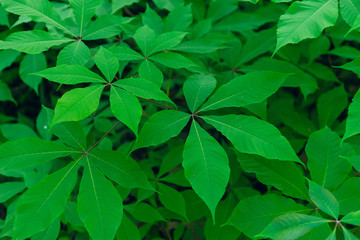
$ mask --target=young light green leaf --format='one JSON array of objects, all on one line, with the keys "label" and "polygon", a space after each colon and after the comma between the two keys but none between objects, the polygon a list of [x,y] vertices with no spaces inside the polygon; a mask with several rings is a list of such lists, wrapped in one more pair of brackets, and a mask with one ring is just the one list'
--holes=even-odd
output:
[{"label": "young light green leaf", "polygon": [[26,187],[24,183],[25,182],[5,182],[0,184],[0,203],[4,203],[5,202],[17,194],[23,191]]},{"label": "young light green leaf", "polygon": [[84,29],[90,21],[91,19],[94,15],[96,10],[100,5],[103,2],[100,0],[69,0],[70,5],[73,10],[78,28],[79,30],[79,37],[82,38]]},{"label": "young light green leaf", "polygon": [[228,83],[221,86],[209,99],[200,109],[199,111],[203,111],[214,110],[221,108],[228,107],[240,107],[255,103],[259,103],[262,102],[277,91],[281,85],[290,74],[275,72],[263,71],[249,73],[244,75],[233,79]]},{"label": "young light green leaf", "polygon": [[60,36],[53,36],[47,32],[40,30],[32,30],[30,31],[25,31],[15,32],[8,36],[5,41],[0,41],[0,49],[13,49],[22,52],[30,54],[37,54],[47,50],[52,47],[55,46],[70,42],[72,39],[67,38]]},{"label": "young light green leaf", "polygon": [[145,79],[152,82],[158,86],[160,88],[162,85],[164,77],[161,71],[150,61],[146,59],[140,64],[139,69],[139,74],[140,78]]},{"label": "young light green leaf", "polygon": [[61,18],[57,11],[55,9],[50,1],[44,0],[36,0],[29,2],[25,0],[1,0],[0,3],[4,7],[6,11],[22,16],[25,16],[37,22],[43,22],[47,24],[51,25],[60,29],[66,33],[76,37],[76,34],[74,34]]},{"label": "young light green leaf", "polygon": [[12,95],[12,94],[7,84],[6,84],[0,80],[0,101],[11,101],[15,103],[16,105],[16,102]]},{"label": "young light green leaf", "polygon": [[40,76],[45,78],[51,81],[56,82],[62,84],[67,84],[90,83],[105,83],[106,81],[101,77],[95,73],[83,66],[77,65],[58,65],[58,66],[46,69],[36,73],[34,75]]},{"label": "young light green leaf", "polygon": [[101,71],[108,81],[109,82],[111,82],[114,78],[119,69],[119,62],[111,51],[101,46],[94,58],[94,60],[97,66]]},{"label": "young light green leaf", "polygon": [[360,12],[358,16],[355,20],[354,23],[351,28],[345,35],[346,36],[353,31],[359,28],[360,26]]},{"label": "young light green leaf", "polygon": [[264,195],[260,195],[247,198],[240,201],[234,210],[227,223],[227,225],[232,225],[245,234],[251,238],[258,234],[277,217],[289,213],[306,213],[310,211],[310,209],[308,209],[302,205],[297,203],[290,198],[286,198],[282,196],[273,194],[266,194]]},{"label": "young light green leaf", "polygon": [[138,133],[138,126],[140,122],[142,114],[142,108],[140,103],[138,99],[134,95],[129,93],[123,89],[112,86],[110,90],[110,102],[111,110],[116,118],[130,128],[136,136]]},{"label": "young light green leaf", "polygon": [[57,218],[61,215],[65,208],[67,200],[77,181],[77,173],[78,167],[77,162],[74,162],[67,165],[67,166],[48,176],[40,182],[23,194],[18,201],[13,232],[13,237],[16,239],[23,239],[31,236],[36,233],[43,231]]},{"label": "young light green leaf", "polygon": [[283,137],[278,129],[269,123],[267,122],[251,116],[241,115],[227,115],[223,116],[203,116],[202,118],[208,123],[212,125],[231,141],[236,149],[240,152],[247,153],[257,154],[270,159],[278,159],[284,161],[294,161],[303,164],[285,137]]},{"label": "young light green leaf", "polygon": [[186,179],[190,182],[192,187],[199,197],[202,198],[210,210],[214,222],[215,220],[215,210],[217,205],[224,194],[228,181],[229,181],[230,171],[227,154],[218,142],[202,128],[200,126],[197,122],[193,120],[189,134],[185,144],[183,155],[183,164]]},{"label": "young light green leaf", "polygon": [[357,212],[352,212],[344,216],[341,220],[341,222],[350,224],[358,226],[360,226],[360,211],[355,211]]},{"label": "young light green leaf", "polygon": [[68,45],[61,50],[58,55],[57,60],[57,66],[60,65],[64,64],[69,65],[84,65],[92,58],[90,50],[83,42],[84,41],[77,41]]},{"label": "young light green leaf", "polygon": [[17,169],[21,169],[45,163],[46,162],[57,158],[66,156],[77,152],[67,147],[54,142],[48,141],[43,140],[35,138],[27,138],[14,141],[10,141],[6,142],[0,146],[0,169],[3,170]]},{"label": "young light green leaf", "polygon": [[188,107],[192,113],[196,111],[201,104],[206,100],[208,96],[212,93],[216,86],[216,80],[213,76],[204,74],[195,74],[187,78],[183,86],[183,90],[184,94]]},{"label": "young light green leaf", "polygon": [[166,94],[162,91],[153,83],[147,80],[138,78],[126,78],[128,79],[124,79],[114,82],[113,85],[120,87],[133,94],[141,98],[147,99],[151,99],[159,101],[164,101],[173,104],[173,106],[176,106]]},{"label": "young light green leaf", "polygon": [[94,85],[89,87],[83,88],[79,88],[73,89],[65,93],[58,101],[55,108],[55,114],[51,126],[61,122],[70,121],[78,121],[83,119],[87,117],[94,112],[95,112],[98,107],[101,94],[105,86],[101,85]]},{"label": "young light green leaf", "polygon": [[140,54],[132,49],[128,47],[122,47],[116,46],[109,49],[115,56],[119,61],[131,61],[140,60],[144,60],[144,57]]},{"label": "young light green leaf", "polygon": [[119,194],[111,182],[105,178],[87,157],[87,159],[82,179],[80,184],[78,198],[78,210],[79,216],[92,239],[97,240],[113,240],[122,220],[123,210],[122,200]]},{"label": "young light green leaf", "polygon": [[197,66],[194,62],[189,59],[178,53],[170,52],[163,52],[151,56],[149,59],[159,63],[167,67],[173,68],[176,69],[184,68],[188,68],[192,67]]},{"label": "young light green leaf", "polygon": [[185,201],[183,197],[177,190],[159,182],[158,181],[157,185],[159,193],[159,199],[162,204],[168,209],[182,216],[187,222],[189,221],[187,218]]},{"label": "young light green leaf", "polygon": [[285,14],[280,17],[277,32],[277,45],[274,54],[282,47],[290,43],[295,44],[307,38],[315,38],[319,36],[323,29],[335,25],[338,15],[338,1],[334,0],[308,0],[306,1],[297,1],[291,4]]},{"label": "young light green leaf", "polygon": [[64,122],[53,126],[52,130],[53,134],[59,138],[65,143],[72,147],[84,152],[86,151],[86,136],[82,126],[79,122]]},{"label": "young light green leaf", "polygon": [[44,54],[40,53],[41,54],[26,54],[25,56],[20,63],[19,71],[19,75],[23,82],[27,84],[30,87],[38,94],[38,85],[39,85],[41,81],[41,77],[32,75],[30,74],[37,72],[41,70],[46,69],[47,65],[46,58]]},{"label": "young light green leaf", "polygon": [[170,110],[163,110],[152,115],[145,123],[138,136],[137,141],[133,147],[133,150],[144,147],[151,146],[155,146],[162,143],[179,134],[189,121],[190,115],[186,113],[178,111]]},{"label": "young light green leaf", "polygon": [[360,91],[358,91],[355,95],[352,100],[352,102],[349,107],[348,114],[348,116],[346,120],[346,128],[345,133],[342,139],[342,142],[348,138],[350,138],[350,137],[360,133],[360,127],[358,123],[359,123],[360,117]]},{"label": "young light green leaf", "polygon": [[339,217],[339,204],[335,197],[331,192],[314,182],[308,179],[309,183],[309,194],[310,198],[318,208],[336,219]]},{"label": "young light green leaf", "polygon": [[90,159],[107,177],[121,186],[128,188],[141,188],[149,190],[153,190],[153,188],[148,181],[147,177],[144,171],[140,167],[137,162],[130,157],[124,154],[119,151],[99,150],[94,150],[89,153]]},{"label": "young light green leaf", "polygon": [[289,213],[284,215],[283,215],[276,218],[263,230],[264,231],[255,237],[260,238],[284,239],[296,239],[312,230],[317,227],[327,223],[329,220],[319,217],[302,214],[296,213]]},{"label": "young light green leaf", "polygon": [[255,173],[258,180],[262,183],[271,186],[273,186],[278,189],[284,194],[292,197],[307,200],[309,200],[307,188],[305,184],[304,174],[302,170],[295,163],[291,162],[286,162],[275,160],[266,159],[262,157],[254,155],[244,154],[239,154],[237,159],[244,171],[251,173]]},{"label": "young light green leaf", "polygon": [[323,187],[331,190],[335,189],[345,180],[352,169],[350,164],[344,159],[339,157],[345,153],[346,149],[342,148],[340,144],[341,140],[339,136],[336,133],[331,131],[328,127],[325,128],[313,133],[309,138],[305,149],[308,159],[307,165],[310,172],[311,177],[313,181],[317,183]]},{"label": "young light green leaf", "polygon": [[167,50],[172,48],[178,45],[183,39],[187,33],[175,31],[171,32],[167,32],[160,35],[152,42],[150,47],[148,55],[151,55],[155,53],[159,52],[163,50]]},{"label": "young light green leaf", "polygon": [[135,41],[141,50],[144,55],[144,56],[148,56],[151,49],[151,46],[153,42],[154,42],[156,38],[156,34],[154,30],[149,27],[149,26],[146,25],[141,27],[135,32],[134,37]]}]

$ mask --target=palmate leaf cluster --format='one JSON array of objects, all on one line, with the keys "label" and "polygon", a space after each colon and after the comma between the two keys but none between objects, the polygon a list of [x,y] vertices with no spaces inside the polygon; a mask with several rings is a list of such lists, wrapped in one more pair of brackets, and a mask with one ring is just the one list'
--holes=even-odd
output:
[{"label": "palmate leaf cluster", "polygon": [[358,239],[360,224],[360,138],[360,95],[357,91],[360,72],[360,2],[353,0],[208,0],[152,0],[79,0],[59,1],[37,0],[0,0],[0,26],[2,30],[0,44],[0,133],[0,238],[5,239],[92,239],[96,240],[183,239],[235,240],[240,239]]}]

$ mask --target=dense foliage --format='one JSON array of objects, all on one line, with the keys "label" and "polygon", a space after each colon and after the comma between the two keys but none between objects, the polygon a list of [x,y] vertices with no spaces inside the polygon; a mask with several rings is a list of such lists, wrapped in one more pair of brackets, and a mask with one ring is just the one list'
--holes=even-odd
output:
[{"label": "dense foliage", "polygon": [[359,238],[360,218],[360,96],[357,92],[360,73],[360,2],[356,0],[192,0],[68,0],[0,0],[1,39],[0,44],[0,143],[0,239],[92,239],[96,240],[181,239],[235,240],[240,239],[335,239],[353,240]]}]

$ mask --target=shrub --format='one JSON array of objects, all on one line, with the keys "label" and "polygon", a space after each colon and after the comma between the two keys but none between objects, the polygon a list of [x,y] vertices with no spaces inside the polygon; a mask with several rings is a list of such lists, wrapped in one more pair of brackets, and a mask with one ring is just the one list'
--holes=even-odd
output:
[{"label": "shrub", "polygon": [[1,106],[0,163],[1,237],[5,239],[92,239],[96,240],[129,239],[207,239],[211,240],[260,239],[355,239],[360,225],[360,150],[360,95],[355,93],[358,89],[360,26],[360,2],[351,0],[259,0],[152,0],[85,0],[54,1],[42,0],[0,0],[0,24],[2,29],[0,45],[0,96]]}]

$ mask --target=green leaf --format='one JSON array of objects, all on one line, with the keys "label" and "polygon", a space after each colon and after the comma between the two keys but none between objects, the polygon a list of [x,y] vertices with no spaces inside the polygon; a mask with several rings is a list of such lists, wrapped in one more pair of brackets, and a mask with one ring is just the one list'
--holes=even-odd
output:
[{"label": "green leaf", "polygon": [[178,135],[186,125],[188,123],[190,116],[189,114],[183,112],[171,110],[163,110],[151,115],[149,119],[145,123],[138,136],[137,141],[133,147],[133,150],[144,147],[155,146],[167,141],[167,140]]},{"label": "green leaf", "polygon": [[215,209],[225,192],[226,187],[229,180],[230,171],[227,154],[218,142],[202,128],[200,126],[197,122],[193,120],[189,134],[186,140],[183,155],[183,164],[186,179],[190,182],[192,187],[199,197],[204,200],[210,211],[215,222]]},{"label": "green leaf", "polygon": [[146,9],[144,13],[143,13],[141,17],[143,25],[147,25],[155,31],[158,35],[162,33],[163,31],[163,21],[161,17],[147,4],[146,5]]},{"label": "green leaf", "polygon": [[113,85],[120,87],[133,94],[141,98],[147,99],[151,99],[159,101],[164,101],[172,104],[176,106],[171,100],[164,92],[159,89],[160,88],[150,81],[144,79],[136,78],[126,78],[128,79],[124,79],[114,82]]},{"label": "green leaf", "polygon": [[110,48],[110,50],[115,56],[119,61],[131,61],[140,60],[144,60],[144,57],[140,54],[128,47],[122,47],[117,46]]},{"label": "green leaf", "polygon": [[12,95],[12,94],[9,88],[5,83],[0,80],[0,101],[11,101],[15,103],[16,105],[16,102]]},{"label": "green leaf", "polygon": [[18,201],[17,206],[13,234],[14,239],[23,239],[31,236],[36,233],[43,231],[57,218],[63,213],[68,199],[76,183],[78,166],[77,161],[67,165],[67,166],[48,176],[23,194]]},{"label": "green leaf", "polygon": [[333,192],[334,196],[335,196],[339,203],[340,209],[340,214],[343,215],[347,214],[351,212],[356,211],[359,209],[358,207],[360,203],[360,192],[358,191],[354,191],[354,189],[359,189],[360,185],[360,180],[359,178],[351,177],[353,178],[349,178]]},{"label": "green leaf", "polygon": [[199,107],[209,96],[212,93],[216,86],[216,80],[213,76],[204,74],[196,74],[189,77],[188,77],[184,83],[183,88],[184,95],[187,103],[188,107],[193,114]]},{"label": "green leaf", "polygon": [[46,69],[36,73],[34,74],[43,77],[51,81],[56,82],[62,84],[67,84],[90,83],[105,83],[105,80],[101,77],[95,73],[86,68],[86,67],[78,65],[58,65],[58,66]]},{"label": "green leaf", "polygon": [[356,19],[355,19],[354,23],[351,28],[345,35],[345,37],[350,33],[355,30],[357,30],[360,26],[360,13]]},{"label": "green leaf", "polygon": [[57,158],[66,156],[71,154],[77,152],[67,147],[54,142],[48,141],[43,140],[35,138],[26,138],[13,141],[9,141],[1,145],[0,146],[0,169],[3,170],[17,169],[21,169],[45,163],[46,162]]},{"label": "green leaf", "polygon": [[317,183],[321,186],[330,190],[335,189],[344,181],[352,169],[350,164],[344,159],[339,157],[345,153],[346,149],[342,148],[340,144],[341,140],[339,136],[334,132],[333,132],[327,127],[325,128],[313,133],[309,138],[305,149],[308,159],[307,165],[310,172],[311,177],[313,181]]},{"label": "green leaf", "polygon": [[79,122],[64,122],[53,126],[52,131],[54,135],[55,135],[62,140],[62,141],[70,146],[74,147],[79,150],[85,152],[87,143],[86,142],[86,138],[85,133],[82,126]]},{"label": "green leaf", "polygon": [[302,214],[296,213],[290,213],[283,215],[276,218],[264,229],[262,233],[260,233],[257,237],[265,238],[280,239],[296,239],[317,227],[327,223],[329,220],[319,217]]},{"label": "green leaf", "polygon": [[30,87],[38,94],[38,86],[41,82],[41,77],[32,75],[30,74],[33,73],[46,69],[47,65],[46,58],[44,54],[36,54],[34,55],[30,54],[26,54],[25,56],[20,63],[19,71],[19,75],[23,82],[27,84]]},{"label": "green leaf", "polygon": [[31,240],[44,240],[42,239],[50,240],[54,240],[58,239],[58,236],[60,232],[60,226],[61,228],[60,222],[60,218],[56,218],[45,231],[38,233],[32,236]]},{"label": "green leaf", "polygon": [[66,33],[71,35],[76,36],[68,27],[55,9],[50,1],[44,0],[35,0],[31,1],[23,0],[0,0],[1,5],[5,8],[6,11],[19,15],[28,17],[34,21],[39,22],[43,22],[47,24],[51,25],[60,29]]},{"label": "green leaf", "polygon": [[153,190],[153,188],[148,181],[147,176],[143,170],[140,167],[137,162],[130,157],[124,154],[119,151],[99,150],[94,150],[89,153],[90,159],[107,177],[121,186],[128,188],[141,188],[151,190]]},{"label": "green leaf", "polygon": [[157,185],[159,193],[159,199],[162,204],[168,209],[182,216],[187,222],[189,221],[187,218],[185,201],[183,197],[177,190],[159,182],[158,181]]},{"label": "green leaf", "polygon": [[345,109],[347,107],[348,103],[348,97],[346,91],[345,91],[343,86],[339,86],[321,95],[318,99],[317,105],[317,109],[319,117],[319,123],[321,127],[330,126],[331,126],[340,115]]},{"label": "green leaf", "polygon": [[154,0],[155,5],[159,8],[161,9],[165,9],[171,12],[173,10],[178,7],[180,7],[184,5],[184,0]]},{"label": "green leaf", "polygon": [[140,0],[115,0],[113,1],[112,2],[112,13],[114,13],[118,10],[124,7],[125,6],[132,5],[130,4],[136,3]]},{"label": "green leaf", "polygon": [[6,182],[0,184],[0,203],[4,203],[5,202],[17,194],[23,191],[26,187],[24,183],[25,182]]},{"label": "green leaf", "polygon": [[42,106],[41,110],[36,120],[36,126],[37,130],[41,137],[45,140],[51,140],[52,134],[49,127],[53,118],[54,112],[52,109],[47,108],[44,106]]},{"label": "green leaf", "polygon": [[254,35],[249,37],[249,38],[241,50],[241,51],[237,65],[240,65],[250,61],[255,58],[264,53],[271,51],[275,48],[276,40],[276,35],[274,30],[272,29],[268,29],[270,30],[264,30]]},{"label": "green leaf", "polygon": [[119,240],[141,240],[140,234],[138,229],[136,225],[125,215],[123,215],[123,218],[120,226],[116,234],[116,239]]},{"label": "green leaf", "polygon": [[352,71],[353,72],[359,77],[360,75],[360,66],[359,68],[360,61],[360,57],[358,57],[353,60],[352,61],[340,66],[336,66],[336,68],[340,68]]},{"label": "green leaf", "polygon": [[21,53],[17,51],[10,49],[6,50],[4,50],[0,51],[0,71],[2,71],[8,67],[10,67],[20,55]]},{"label": "green leaf", "polygon": [[284,161],[294,161],[303,164],[285,137],[283,137],[278,129],[269,123],[252,116],[240,115],[227,115],[223,116],[201,116],[208,123],[212,125],[232,142],[234,146],[239,152],[257,154],[270,159],[278,159]]},{"label": "green leaf", "polygon": [[79,30],[79,35],[80,39],[83,35],[83,32],[85,28],[90,21],[91,19],[94,15],[96,10],[100,5],[103,2],[100,0],[69,0],[70,5],[73,10],[75,17],[76,22]]},{"label": "green leaf", "polygon": [[341,222],[350,224],[358,226],[360,226],[360,211],[355,211],[357,212],[352,212],[344,216],[341,220]]},{"label": "green leaf", "polygon": [[59,36],[53,36],[47,32],[40,30],[33,30],[29,31],[25,31],[15,32],[8,36],[5,41],[0,41],[0,49],[13,49],[22,52],[30,54],[37,54],[47,50],[52,47],[73,41],[72,39],[67,38]]},{"label": "green leaf", "polygon": [[170,52],[163,52],[151,56],[149,59],[159,63],[167,67],[173,68],[176,69],[184,68],[188,68],[192,67],[197,66],[194,62],[189,59],[178,53]]},{"label": "green leaf", "polygon": [[329,191],[316,183],[312,181],[308,180],[309,182],[309,194],[310,198],[318,208],[336,219],[339,217],[339,204],[334,195]]},{"label": "green leaf", "polygon": [[342,229],[344,234],[344,239],[347,240],[358,240],[358,238],[351,232],[344,227],[342,225]]},{"label": "green leaf", "polygon": [[309,0],[305,1],[297,1],[291,4],[285,14],[280,17],[277,32],[277,45],[274,54],[282,47],[290,43],[295,44],[307,38],[317,38],[321,33],[323,29],[332,26],[336,23],[338,15],[338,1],[334,0]]},{"label": "green leaf", "polygon": [[55,108],[55,114],[51,126],[61,122],[70,121],[78,121],[83,119],[87,117],[94,112],[95,112],[98,107],[101,94],[104,88],[104,85],[94,85],[89,87],[83,88],[79,88],[73,89],[65,93],[58,101]]},{"label": "green leaf", "polygon": [[110,102],[111,110],[116,118],[130,128],[136,136],[138,133],[138,126],[141,119],[142,113],[142,109],[141,105],[139,101],[135,96],[120,88],[115,87],[111,87],[110,92]]},{"label": "green leaf", "polygon": [[82,39],[85,40],[93,40],[104,39],[112,37],[117,35],[121,32],[121,28],[118,24],[118,20],[115,16],[111,15],[102,15],[104,16],[99,16],[95,21],[91,21],[86,28],[83,35]]},{"label": "green leaf", "polygon": [[253,155],[243,154],[239,154],[237,159],[244,171],[251,173],[255,173],[258,180],[262,183],[271,186],[273,186],[278,189],[284,194],[296,198],[301,198],[299,199],[309,200],[308,196],[308,192],[307,188],[305,184],[304,174],[302,170],[297,165],[292,162],[286,162],[275,160],[266,159],[259,156]]},{"label": "green leaf", "polygon": [[116,58],[112,52],[106,49],[101,46],[94,58],[94,60],[97,66],[101,71],[108,81],[111,82],[114,78],[119,69],[119,62]]},{"label": "green leaf", "polygon": [[57,60],[57,66],[60,65],[64,64],[69,65],[84,65],[92,58],[90,50],[83,42],[84,41],[77,41],[68,45],[61,50],[58,55]]},{"label": "green leaf", "polygon": [[289,213],[305,213],[311,210],[306,208],[302,205],[297,203],[290,198],[285,198],[285,197],[273,194],[266,194],[264,195],[254,196],[241,200],[236,207],[233,212],[226,225],[231,225],[235,226],[238,230],[242,232],[251,238],[258,234],[277,217]]},{"label": "green leaf", "polygon": [[256,103],[262,102],[277,91],[285,80],[289,75],[282,73],[266,71],[267,72],[263,72],[255,72],[249,73],[233,79],[228,83],[221,86],[209,99],[200,109],[199,111],[203,111],[214,110],[221,108],[228,107],[240,107]]},{"label": "green leaf", "polygon": [[226,47],[209,39],[194,39],[196,40],[186,41],[181,43],[175,47],[172,48],[172,50],[177,51],[191,53],[211,53],[215,52],[220,49],[226,48]]},{"label": "green leaf", "polygon": [[84,167],[84,171],[79,190],[78,199],[78,211],[80,219],[83,221],[85,227],[89,233],[90,237],[95,240],[113,240],[117,230],[121,223],[123,212],[122,200],[119,194],[111,182],[104,177],[88,158]]},{"label": "green leaf", "polygon": [[139,69],[139,74],[140,78],[145,79],[152,82],[158,86],[160,88],[162,85],[164,77],[161,71],[150,61],[146,59],[140,64]]},{"label": "green leaf", "polygon": [[172,32],[170,32],[164,33],[158,36],[151,44],[150,49],[148,55],[152,55],[153,54],[164,50],[168,50],[178,45],[183,39],[187,33],[174,31]]},{"label": "green leaf", "polygon": [[24,138],[38,138],[38,136],[34,131],[34,130],[26,125],[18,123],[15,123],[11,124],[5,124],[1,125],[1,132],[4,137],[9,140],[16,140]]},{"label": "green leaf", "polygon": [[159,221],[165,221],[165,220],[159,212],[154,208],[150,205],[145,203],[140,203],[136,204],[130,204],[124,205],[124,209],[128,212],[136,219],[142,222],[147,222],[151,223]]},{"label": "green leaf", "polygon": [[145,25],[136,30],[134,37],[135,41],[141,50],[144,55],[144,56],[148,56],[151,49],[151,46],[153,42],[154,42],[156,38],[156,34],[154,30],[149,27],[150,26]]},{"label": "green leaf", "polygon": [[357,91],[357,92],[354,97],[353,96],[352,102],[349,107],[348,114],[348,116],[346,120],[346,128],[345,133],[342,139],[342,142],[348,138],[360,133],[360,127],[359,123],[360,115],[360,91]]},{"label": "green leaf", "polygon": [[358,1],[354,0],[339,0],[340,8],[340,12],[342,17],[348,25],[353,26],[356,19],[360,14],[360,4]]},{"label": "green leaf", "polygon": [[185,31],[191,24],[193,20],[192,13],[191,4],[189,4],[185,6],[179,6],[172,10],[168,15],[165,20],[164,28],[165,32],[176,31]]}]

